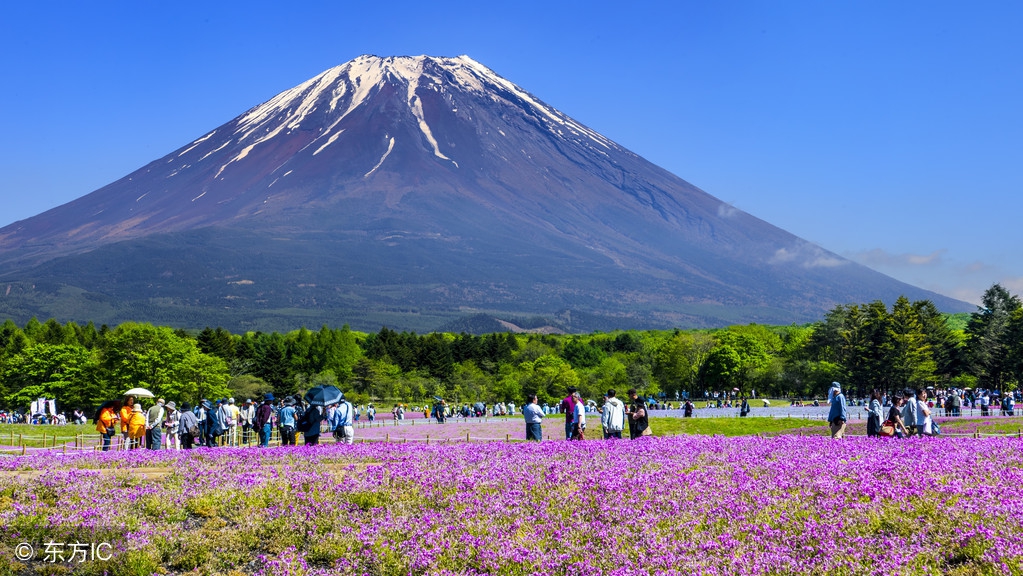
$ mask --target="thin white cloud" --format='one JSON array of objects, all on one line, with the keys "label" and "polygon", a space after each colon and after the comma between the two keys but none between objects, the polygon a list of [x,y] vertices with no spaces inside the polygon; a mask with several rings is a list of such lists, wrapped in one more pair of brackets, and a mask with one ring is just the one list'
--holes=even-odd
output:
[{"label": "thin white cloud", "polygon": [[847,261],[816,246],[808,243],[804,243],[788,247],[784,247],[777,250],[767,262],[774,265],[794,263],[805,268],[834,267],[845,265]]},{"label": "thin white cloud", "polygon": [[718,216],[722,218],[730,218],[740,213],[741,211],[733,205],[724,203],[718,205],[717,212]]}]

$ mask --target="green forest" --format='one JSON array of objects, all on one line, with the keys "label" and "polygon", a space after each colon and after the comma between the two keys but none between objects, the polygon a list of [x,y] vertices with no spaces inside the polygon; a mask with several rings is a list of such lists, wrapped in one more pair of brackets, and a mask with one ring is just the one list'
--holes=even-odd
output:
[{"label": "green forest", "polygon": [[0,408],[24,411],[35,398],[56,398],[59,411],[88,410],[134,386],[147,387],[160,397],[179,402],[233,396],[241,401],[271,391],[277,396],[301,392],[316,384],[336,384],[356,403],[423,403],[437,395],[451,402],[520,402],[527,393],[536,392],[542,402],[555,402],[573,385],[588,398],[598,398],[606,390],[635,388],[647,395],[686,393],[700,398],[705,390],[732,390],[779,398],[823,397],[830,382],[839,380],[854,397],[864,397],[872,387],[890,391],[908,386],[954,386],[1014,390],[1023,379],[1023,303],[997,283],[983,294],[983,303],[974,314],[944,315],[930,302],[899,298],[890,308],[881,302],[836,306],[819,323],[797,326],[739,325],[713,330],[625,331],[573,335],[495,333],[485,335],[396,332],[385,327],[374,334],[324,326],[317,330],[300,329],[285,334],[257,332],[234,334],[217,327],[191,332],[142,323],[126,323],[114,327],[32,320],[22,327],[9,320],[0,326]]}]

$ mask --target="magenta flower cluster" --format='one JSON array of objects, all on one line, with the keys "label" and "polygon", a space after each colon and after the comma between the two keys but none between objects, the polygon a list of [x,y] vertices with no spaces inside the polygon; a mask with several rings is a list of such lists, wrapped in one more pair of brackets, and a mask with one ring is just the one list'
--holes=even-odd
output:
[{"label": "magenta flower cluster", "polygon": [[117,530],[116,557],[110,562],[148,560],[159,571],[239,571],[269,576],[347,574],[523,574],[623,575],[640,574],[762,575],[1023,574],[1023,442],[1014,438],[935,438],[901,441],[854,438],[838,441],[820,437],[679,437],[607,442],[465,443],[439,445],[381,443],[274,449],[233,449],[24,457],[0,460],[0,526],[6,526],[0,553],[32,524],[56,531],[74,525]]}]

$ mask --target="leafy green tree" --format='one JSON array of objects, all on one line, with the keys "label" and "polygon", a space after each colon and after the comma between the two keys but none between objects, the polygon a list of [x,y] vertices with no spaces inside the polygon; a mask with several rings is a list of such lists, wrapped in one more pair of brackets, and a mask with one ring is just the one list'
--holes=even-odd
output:
[{"label": "leafy green tree", "polygon": [[947,315],[941,313],[930,300],[920,300],[912,304],[917,315],[926,341],[930,346],[932,355],[935,365],[935,374],[938,379],[948,383],[954,378],[962,374],[964,367],[964,360],[963,356],[965,340],[964,332],[953,329]]},{"label": "leafy green tree", "polygon": [[699,378],[701,370],[716,342],[713,337],[705,333],[692,333],[676,331],[674,335],[658,347],[654,354],[653,373],[665,391],[669,393],[687,391],[693,394],[699,387]]},{"label": "leafy green tree", "polygon": [[29,346],[31,342],[25,334],[12,320],[8,319],[0,327],[0,360],[5,356],[12,355],[19,353]]},{"label": "leafy green tree", "polygon": [[213,329],[207,326],[197,337],[197,342],[201,351],[206,354],[216,356],[224,360],[229,363],[235,359],[235,337],[228,331],[220,327]]},{"label": "leafy green tree", "polygon": [[567,387],[578,387],[579,381],[578,375],[567,361],[555,354],[546,354],[530,362],[524,362],[519,366],[525,374],[520,381],[522,390],[534,390],[542,402],[553,403],[559,401],[566,393]]},{"label": "leafy green tree", "polygon": [[580,376],[580,390],[585,399],[599,399],[609,389],[615,389],[623,398],[625,392],[629,387],[628,373],[626,367],[617,357],[606,357],[599,365],[591,370],[584,372],[584,376]]},{"label": "leafy green tree", "polygon": [[178,337],[171,328],[158,327],[148,324],[125,323],[117,327],[107,338],[107,348],[104,352],[102,363],[106,379],[115,384],[119,392],[138,386],[147,388],[156,394],[162,394],[164,386],[172,381],[175,369],[195,346],[194,341]]},{"label": "leafy green tree", "polygon": [[314,343],[313,333],[303,327],[298,330],[290,333],[285,336],[286,355],[288,367],[288,373],[292,375],[300,374],[307,377],[323,368],[314,364],[312,357],[312,350]]},{"label": "leafy green tree", "polygon": [[357,342],[355,335],[346,324],[339,330],[331,329],[324,325],[314,338],[310,351],[313,367],[320,371],[329,370],[336,375],[339,383],[343,384],[348,382],[351,377],[354,366],[362,356],[362,351]]},{"label": "leafy green tree", "polygon": [[230,391],[230,395],[236,398],[240,403],[246,399],[251,399],[257,402],[266,392],[272,392],[273,386],[261,379],[252,375],[240,375],[229,378],[228,387]]},{"label": "leafy green tree", "polygon": [[378,401],[391,396],[391,392],[395,387],[395,382],[402,374],[400,368],[386,361],[372,359],[368,357],[363,357],[358,360],[353,368],[350,384],[356,392],[364,395],[368,398]]},{"label": "leafy green tree", "polygon": [[1011,294],[999,284],[995,284],[984,293],[980,309],[972,314],[966,328],[968,352],[967,357],[970,372],[976,376],[980,385],[995,389],[1002,389],[1007,377],[1011,372],[1011,359],[1008,354],[1009,344],[1007,337],[1010,319],[1013,313],[1023,307],[1019,298]]},{"label": "leafy green tree", "polygon": [[4,400],[8,406],[26,410],[32,401],[40,397],[57,400],[58,410],[67,411],[76,408],[88,409],[117,394],[101,384],[97,377],[98,362],[90,351],[76,344],[49,344],[41,343],[29,346],[6,362],[2,375],[7,391]]},{"label": "leafy green tree", "polygon": [[874,381],[881,384],[880,389],[894,389],[897,384],[905,382],[914,387],[925,386],[936,382],[935,373],[937,367],[933,357],[932,350],[918,312],[905,297],[900,297],[893,306],[889,328],[889,332],[882,349],[883,357],[877,368],[879,372]]},{"label": "leafy green tree", "polygon": [[712,349],[702,368],[701,379],[713,388],[720,390],[730,390],[734,387],[741,388],[743,372],[742,360],[738,352],[728,344],[719,344]]},{"label": "leafy green tree", "polygon": [[499,400],[493,388],[493,378],[482,370],[473,361],[465,361],[454,366],[451,376],[447,380],[451,389],[456,389],[460,391],[460,400],[472,402],[481,401],[492,403]]},{"label": "leafy green tree", "polygon": [[579,368],[591,368],[597,366],[606,358],[606,354],[601,350],[590,343],[584,342],[581,338],[575,337],[566,343],[563,349],[562,356],[573,366]]},{"label": "leafy green tree", "polygon": [[157,387],[161,391],[161,395],[169,399],[176,398],[182,401],[192,399],[196,401],[202,398],[224,398],[230,396],[230,389],[228,385],[230,374],[226,361],[218,357],[204,354],[195,347],[189,349],[174,372],[172,379],[167,383]]},{"label": "leafy green tree", "polygon": [[419,358],[416,366],[425,369],[432,377],[444,379],[450,376],[454,370],[454,360],[449,344],[443,335],[438,333],[432,333],[419,340]]},{"label": "leafy green tree", "polygon": [[256,333],[254,340],[254,354],[252,372],[274,386],[274,391],[278,396],[293,395],[297,390],[288,369],[287,346],[284,337],[280,334],[275,332],[270,334]]},{"label": "leafy green tree", "polygon": [[153,326],[149,324],[124,323],[107,336],[107,347],[103,353],[102,366],[105,378],[116,387],[119,393],[136,386],[145,387],[158,396],[181,401],[194,401],[204,397],[209,398],[230,394],[227,385],[229,378],[228,366],[222,359],[204,354],[198,348],[196,341],[180,335],[170,328]]},{"label": "leafy green tree", "polygon": [[43,338],[43,326],[36,317],[32,316],[26,324],[23,330],[26,337],[33,343],[40,342]]}]

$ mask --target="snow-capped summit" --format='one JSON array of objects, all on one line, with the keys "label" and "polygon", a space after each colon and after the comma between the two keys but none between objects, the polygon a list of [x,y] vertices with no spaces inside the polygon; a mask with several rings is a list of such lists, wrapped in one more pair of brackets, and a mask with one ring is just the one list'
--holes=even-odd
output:
[{"label": "snow-capped summit", "polygon": [[[787,322],[810,320],[836,304],[907,295],[929,298],[951,310],[963,304],[905,285],[843,259],[726,204],[615,144],[469,57],[382,57],[363,55],[291,88],[124,178],[68,204],[0,229],[0,281],[24,281],[26,302],[49,301],[35,292],[49,285],[54,295],[83,292],[104,303],[114,322],[125,306],[169,314],[193,326],[219,322],[237,328],[251,315],[267,315],[284,328],[290,315],[272,310],[315,309],[318,319],[372,327],[397,313],[389,325],[430,329],[461,313],[484,310],[533,315],[570,310],[612,320],[599,326],[711,325],[734,321],[738,309],[751,321]],[[420,319],[409,325],[407,311]],[[31,310],[42,318],[53,311]]]}]

